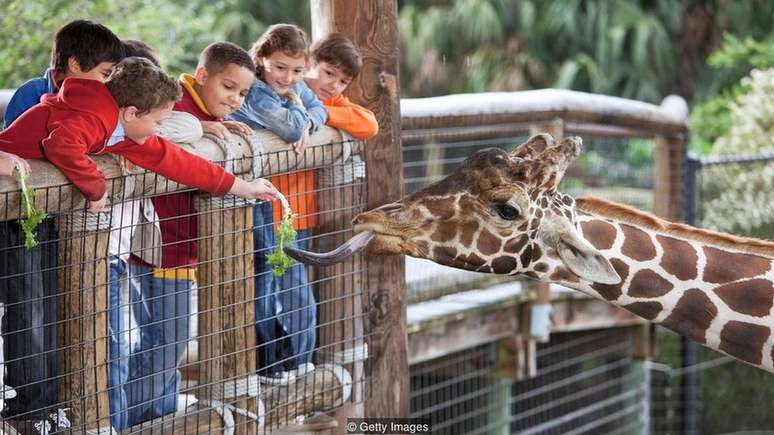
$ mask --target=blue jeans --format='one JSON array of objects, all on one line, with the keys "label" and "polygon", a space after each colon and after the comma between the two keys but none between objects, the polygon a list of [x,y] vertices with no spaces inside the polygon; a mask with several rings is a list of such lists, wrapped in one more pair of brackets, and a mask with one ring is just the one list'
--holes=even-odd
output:
[{"label": "blue jeans", "polygon": [[[288,369],[293,369],[304,363],[311,363],[316,341],[316,304],[308,278],[306,267],[299,263],[287,270],[282,277],[275,277],[272,272],[272,266],[266,263],[266,255],[273,251],[276,245],[273,221],[273,208],[270,202],[262,202],[255,205],[253,210],[254,220],[255,276],[255,307],[258,363],[259,373],[269,375]],[[309,230],[298,230],[296,246],[302,249],[308,249]]]},{"label": "blue jeans", "polygon": [[190,336],[190,292],[196,286],[195,280],[155,277],[153,269],[148,266],[130,263],[130,281],[131,301],[134,315],[140,330],[140,338],[139,349],[130,356],[129,382],[126,390],[129,409],[127,423],[131,426],[176,411],[181,376],[177,368],[186,349]]},{"label": "blue jeans", "polygon": [[113,428],[119,431],[128,427],[127,422],[127,396],[125,390],[129,375],[129,357],[130,353],[129,342],[129,333],[122,324],[123,310],[124,308],[121,303],[121,281],[127,279],[127,263],[116,256],[110,256],[109,261],[109,316],[110,334],[108,371],[109,377],[109,400],[111,416],[111,421]]}]

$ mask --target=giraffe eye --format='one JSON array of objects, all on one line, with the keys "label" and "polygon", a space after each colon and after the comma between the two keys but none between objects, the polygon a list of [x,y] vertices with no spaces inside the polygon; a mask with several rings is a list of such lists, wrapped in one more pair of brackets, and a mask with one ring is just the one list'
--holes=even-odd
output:
[{"label": "giraffe eye", "polygon": [[494,206],[499,216],[506,220],[515,220],[520,217],[520,213],[519,209],[509,204],[505,203],[499,203]]}]

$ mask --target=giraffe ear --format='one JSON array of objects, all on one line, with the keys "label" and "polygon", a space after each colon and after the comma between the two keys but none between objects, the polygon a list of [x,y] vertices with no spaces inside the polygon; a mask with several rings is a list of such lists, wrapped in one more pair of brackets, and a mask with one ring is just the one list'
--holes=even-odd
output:
[{"label": "giraffe ear", "polygon": [[553,216],[541,224],[544,241],[555,249],[565,266],[581,278],[595,283],[615,285],[621,283],[621,278],[609,262],[600,252],[584,239],[565,217]]}]

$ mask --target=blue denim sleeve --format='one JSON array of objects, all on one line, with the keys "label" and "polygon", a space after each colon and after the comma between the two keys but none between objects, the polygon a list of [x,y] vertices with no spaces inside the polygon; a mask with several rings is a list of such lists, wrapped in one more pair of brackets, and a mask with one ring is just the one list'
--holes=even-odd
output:
[{"label": "blue denim sleeve", "polygon": [[298,142],[309,127],[310,119],[304,107],[295,105],[285,104],[282,99],[261,91],[254,86],[238,111],[231,115],[231,119],[242,122],[253,128],[264,128],[271,131],[288,143]]},{"label": "blue denim sleeve", "polygon": [[323,105],[314,92],[307,86],[303,80],[299,84],[298,88],[299,90],[299,96],[308,114],[313,126],[313,132],[317,131],[319,128],[327,122],[328,114]]},{"label": "blue denim sleeve", "polygon": [[8,127],[14,120],[20,116],[27,110],[40,102],[40,98],[46,93],[46,86],[45,79],[41,78],[37,78],[28,81],[16,90],[9,102],[5,110],[4,117],[5,126]]}]

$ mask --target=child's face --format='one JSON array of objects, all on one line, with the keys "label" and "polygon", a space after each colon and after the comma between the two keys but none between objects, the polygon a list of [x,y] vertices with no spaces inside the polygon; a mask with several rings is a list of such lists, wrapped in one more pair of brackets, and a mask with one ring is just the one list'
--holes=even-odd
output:
[{"label": "child's face", "polygon": [[143,114],[138,114],[137,109],[133,106],[124,107],[120,109],[120,115],[124,128],[125,136],[138,144],[144,144],[149,137],[156,134],[161,122],[169,117],[174,103],[170,101],[168,104],[155,108],[148,112]]},{"label": "child's face", "polygon": [[341,94],[351,82],[353,77],[345,73],[338,67],[332,65],[326,62],[321,62],[316,64],[310,69],[305,78],[306,82],[309,86],[321,100],[327,100]]},{"label": "child's face", "polygon": [[84,79],[97,80],[104,83],[110,75],[115,64],[114,62],[102,62],[93,68],[86,71],[82,70],[78,62],[74,58],[70,58],[68,62],[68,71],[65,75],[65,79],[71,77]]},{"label": "child's face", "polygon": [[196,90],[208,112],[213,116],[219,119],[223,119],[238,109],[242,104],[255,78],[254,73],[244,67],[234,64],[228,64],[223,71],[213,74],[209,74],[204,67],[197,68],[195,76],[196,80]]},{"label": "child's face", "polygon": [[278,95],[283,96],[289,92],[291,87],[299,82],[303,77],[306,67],[307,62],[306,57],[302,54],[296,57],[292,57],[280,51],[276,51],[269,56],[261,58],[261,65],[263,69],[263,79]]}]

